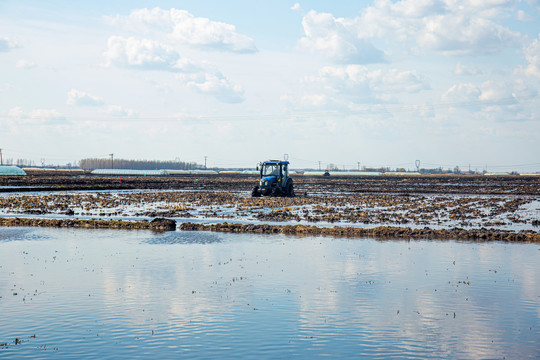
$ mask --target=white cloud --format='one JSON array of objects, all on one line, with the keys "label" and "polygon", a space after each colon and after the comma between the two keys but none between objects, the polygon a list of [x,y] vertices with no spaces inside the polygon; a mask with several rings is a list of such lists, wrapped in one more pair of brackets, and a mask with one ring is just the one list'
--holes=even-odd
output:
[{"label": "white cloud", "polygon": [[448,13],[448,14],[432,17],[426,21],[422,32],[415,34],[418,44],[422,47],[449,55],[462,55],[491,54],[496,53],[507,47],[515,47],[520,41],[520,35],[486,18],[477,17],[473,14]]},{"label": "white cloud", "polygon": [[299,3],[295,3],[290,9],[294,11],[300,11],[301,9],[301,5]]},{"label": "white cloud", "polygon": [[305,35],[298,43],[299,48],[317,52],[322,54],[334,62],[346,64],[361,64],[382,62],[384,58],[384,54],[373,46],[368,40],[362,38],[359,33],[360,26],[356,19],[335,18],[332,14],[324,13],[318,13],[313,10],[303,17],[302,23]]},{"label": "white cloud", "polygon": [[382,92],[407,93],[416,93],[423,90],[429,90],[430,87],[426,79],[415,71],[400,71],[396,69],[391,69],[386,71],[380,70],[371,71],[368,74],[372,88],[376,91]]},{"label": "white cloud", "polygon": [[184,57],[180,59],[179,59],[174,66],[174,70],[185,73],[193,73],[198,72],[203,70],[204,66],[203,64],[200,64],[193,60]]},{"label": "white cloud", "polygon": [[100,106],[104,104],[104,100],[102,98],[80,91],[75,89],[71,89],[68,93],[68,97],[67,102],[68,105],[85,106]]},{"label": "white cloud", "polygon": [[442,100],[448,103],[446,105],[450,111],[461,111],[465,110],[476,114],[476,118],[492,121],[505,122],[512,121],[533,120],[538,106],[538,100],[536,100],[538,91],[525,82],[519,79],[515,79],[511,81],[486,81],[478,85],[470,83],[462,83],[451,86],[442,96]]},{"label": "white cloud", "polygon": [[398,93],[404,92],[413,93],[430,88],[426,80],[415,71],[400,71],[396,69],[382,70],[369,70],[367,67],[358,65],[337,66],[339,67],[330,66],[324,67],[319,70],[318,76],[308,78],[311,83],[318,83],[331,92],[340,94],[345,93],[358,94],[358,92],[363,93],[385,93],[389,92]]},{"label": "white cloud", "polygon": [[131,30],[143,33],[160,33],[165,35],[173,41],[198,47],[240,53],[252,53],[257,52],[253,39],[237,32],[235,26],[227,23],[213,21],[207,18],[196,17],[187,11],[172,8],[168,10],[157,7],[152,9],[140,9],[134,10],[127,16],[122,16],[118,15],[113,18],[107,18],[110,23],[121,25]]},{"label": "white cloud", "polygon": [[526,46],[524,50],[525,58],[528,64],[526,68],[517,72],[522,72],[526,75],[535,77],[540,78],[540,34],[539,39],[535,39]]},{"label": "white cloud", "polygon": [[478,98],[480,101],[492,103],[503,103],[514,102],[514,96],[511,84],[493,81],[486,81],[480,85],[481,93]]},{"label": "white cloud", "polygon": [[65,117],[55,109],[36,109],[32,110],[29,114],[30,119],[48,120],[65,120]]},{"label": "white cloud", "polygon": [[455,68],[454,70],[454,74],[464,76],[473,76],[482,74],[482,70],[481,70],[474,66],[469,65],[469,66],[464,65],[460,63],[457,63]]},{"label": "white cloud", "polygon": [[35,109],[29,112],[25,112],[21,107],[13,107],[8,113],[8,117],[12,119],[16,119],[22,122],[35,123],[63,123],[67,120],[61,113],[54,109]]},{"label": "white cloud", "polygon": [[478,101],[481,94],[481,90],[475,85],[471,83],[463,83],[459,84],[455,84],[452,86],[443,94],[442,99],[446,101],[454,103],[458,103],[471,102]]},{"label": "white cloud", "polygon": [[18,47],[18,46],[17,42],[6,37],[0,37],[0,52],[6,52],[10,51],[10,50]]},{"label": "white cloud", "polygon": [[36,67],[37,66],[34,62],[27,60],[21,59],[16,63],[16,67],[20,69],[31,69]]},{"label": "white cloud", "polygon": [[15,107],[11,109],[10,109],[8,113],[8,116],[9,118],[20,119],[24,117],[25,117],[25,113],[23,111],[21,107]]},{"label": "white cloud", "polygon": [[112,65],[140,70],[156,70],[174,72],[194,73],[202,70],[203,66],[190,59],[182,57],[171,47],[156,41],[147,39],[137,39],[132,37],[126,38],[118,36],[113,36],[108,39],[107,51],[104,53],[107,67]]},{"label": "white cloud", "polygon": [[519,10],[517,13],[517,19],[524,22],[528,22],[533,21],[533,17],[528,14],[522,10]]},{"label": "white cloud", "polygon": [[113,36],[108,39],[107,51],[104,54],[108,66],[113,65],[144,70],[180,71],[176,66],[180,57],[178,53],[170,47],[153,40],[145,39],[136,39],[132,37],[126,38],[118,36]]},{"label": "white cloud", "polygon": [[241,86],[233,84],[219,72],[213,73],[205,73],[201,72],[196,74],[183,75],[179,75],[180,79],[185,82],[188,87],[192,88],[201,93],[211,95],[222,102],[231,103],[239,103],[244,101],[244,91]]},{"label": "white cloud", "polygon": [[131,118],[138,117],[139,113],[134,110],[122,107],[123,106],[115,105],[109,105],[104,111],[105,114],[110,116],[117,117],[127,117]]}]

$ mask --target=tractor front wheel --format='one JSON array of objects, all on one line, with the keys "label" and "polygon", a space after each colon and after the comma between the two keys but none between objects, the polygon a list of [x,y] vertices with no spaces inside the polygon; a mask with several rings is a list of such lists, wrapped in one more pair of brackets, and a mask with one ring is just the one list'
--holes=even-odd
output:
[{"label": "tractor front wheel", "polygon": [[254,186],[251,192],[251,196],[254,197],[260,197],[261,195],[261,193],[258,186]]}]

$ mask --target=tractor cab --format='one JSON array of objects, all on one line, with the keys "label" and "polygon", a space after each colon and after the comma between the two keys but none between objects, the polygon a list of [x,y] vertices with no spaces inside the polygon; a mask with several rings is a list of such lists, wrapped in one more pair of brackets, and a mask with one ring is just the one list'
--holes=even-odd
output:
[{"label": "tractor cab", "polygon": [[260,176],[259,185],[254,187],[252,191],[252,197],[258,197],[262,195],[267,196],[287,196],[291,197],[294,196],[293,181],[289,176],[288,167],[289,161],[271,160],[260,163]]}]

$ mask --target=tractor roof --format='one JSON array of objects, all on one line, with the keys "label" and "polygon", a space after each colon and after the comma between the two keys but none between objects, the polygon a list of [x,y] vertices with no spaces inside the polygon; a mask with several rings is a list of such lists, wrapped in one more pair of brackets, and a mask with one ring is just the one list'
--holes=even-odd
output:
[{"label": "tractor roof", "polygon": [[271,165],[277,165],[282,164],[286,165],[289,164],[289,161],[272,160],[268,160],[270,161],[264,161],[263,164],[266,165],[266,164]]}]

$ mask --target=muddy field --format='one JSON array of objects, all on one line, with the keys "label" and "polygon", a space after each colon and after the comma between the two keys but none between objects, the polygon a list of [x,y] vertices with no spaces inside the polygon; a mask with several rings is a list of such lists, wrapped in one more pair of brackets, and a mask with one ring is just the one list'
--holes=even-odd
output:
[{"label": "muddy field", "polygon": [[100,177],[88,175],[35,174],[24,177],[0,177],[0,215],[10,216],[98,219],[149,220],[156,218],[174,218],[178,223],[195,220],[199,222],[288,225],[314,225],[320,228],[337,226],[362,228],[395,227],[419,230],[456,230],[448,236],[467,237],[457,230],[487,232],[492,231],[537,234],[540,227],[540,177],[505,176],[501,177],[477,176],[421,176],[333,177],[299,176],[294,177],[297,196],[293,198],[251,198],[248,193],[258,178],[252,175],[189,176],[175,177]]},{"label": "muddy field", "polygon": [[[346,193],[362,193],[421,194],[464,194],[529,195],[540,196],[540,176],[479,176],[467,175],[461,176],[451,175],[401,176],[342,176],[334,175],[329,177],[297,175],[293,177],[297,194],[308,190],[308,194],[330,192],[331,194]],[[167,176],[160,177],[152,176],[139,177],[135,176],[94,176],[87,172],[83,174],[65,172],[27,171],[30,176],[0,176],[0,191],[9,192],[16,188],[20,191],[71,190],[161,189],[176,190],[194,190],[249,191],[258,181],[258,176],[238,174]]]}]

